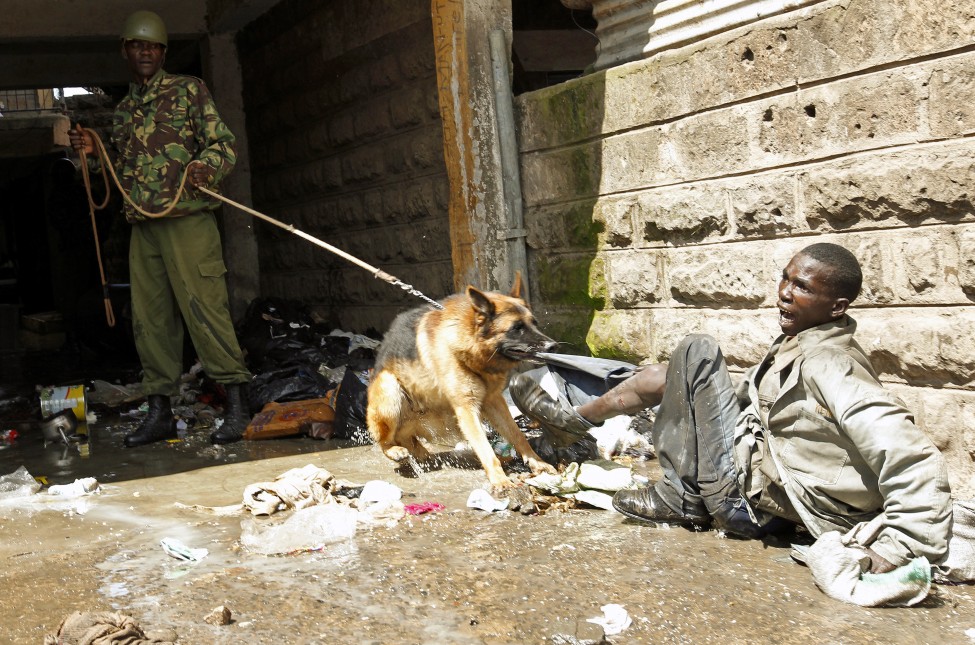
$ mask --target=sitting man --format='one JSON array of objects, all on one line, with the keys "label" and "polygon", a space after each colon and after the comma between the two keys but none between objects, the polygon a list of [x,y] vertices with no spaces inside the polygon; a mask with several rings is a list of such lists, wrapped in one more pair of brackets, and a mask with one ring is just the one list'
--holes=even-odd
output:
[{"label": "sitting man", "polygon": [[922,555],[934,563],[945,555],[951,522],[951,500],[943,457],[896,398],[883,388],[863,351],[853,338],[856,322],[845,312],[859,294],[863,278],[858,261],[847,249],[833,244],[817,243],[800,250],[785,267],[778,288],[778,320],[782,333],[759,364],[749,369],[736,393],[721,352],[713,338],[694,334],[681,341],[668,364],[645,366],[602,395],[576,407],[554,400],[528,373],[514,376],[509,390],[520,409],[543,426],[580,435],[608,418],[659,405],[651,436],[664,477],[644,489],[619,491],[613,498],[613,507],[630,518],[661,523],[715,526],[740,537],[759,538],[785,519],[802,524],[816,537],[828,531],[844,531],[884,513],[884,527],[868,550],[872,573],[888,572]]}]

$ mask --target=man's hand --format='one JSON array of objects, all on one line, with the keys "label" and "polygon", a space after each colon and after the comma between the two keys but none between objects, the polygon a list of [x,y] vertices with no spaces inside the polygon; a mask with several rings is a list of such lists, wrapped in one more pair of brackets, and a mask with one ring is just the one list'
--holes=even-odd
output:
[{"label": "man's hand", "polygon": [[198,160],[194,160],[187,166],[189,182],[195,187],[208,187],[212,177],[213,172],[209,166]]},{"label": "man's hand", "polygon": [[82,151],[87,155],[91,155],[95,153],[93,136],[88,131],[81,128],[80,125],[76,125],[68,131],[69,139],[72,147],[78,154]]},{"label": "man's hand", "polygon": [[865,548],[865,549],[871,560],[869,573],[886,573],[892,571],[897,568],[896,566],[869,548]]}]

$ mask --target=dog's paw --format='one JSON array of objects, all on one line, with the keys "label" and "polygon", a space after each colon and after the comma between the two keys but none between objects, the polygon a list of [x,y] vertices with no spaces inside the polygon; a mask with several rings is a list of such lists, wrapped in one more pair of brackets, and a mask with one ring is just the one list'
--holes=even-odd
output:
[{"label": "dog's paw", "polygon": [[538,509],[535,503],[530,486],[522,485],[509,488],[506,493],[509,500],[509,504],[508,508],[513,511],[518,511],[524,515],[532,515],[538,513]]},{"label": "dog's paw", "polygon": [[402,446],[394,445],[384,450],[384,454],[391,460],[397,462],[402,462],[409,459],[412,455],[408,449]]},{"label": "dog's paw", "polygon": [[503,497],[507,495],[508,491],[518,485],[506,476],[499,476],[497,477],[489,477],[492,495],[499,497]]},{"label": "dog's paw", "polygon": [[559,474],[556,468],[550,464],[539,459],[533,459],[529,458],[527,463],[532,473],[536,475],[543,473],[552,474]]}]

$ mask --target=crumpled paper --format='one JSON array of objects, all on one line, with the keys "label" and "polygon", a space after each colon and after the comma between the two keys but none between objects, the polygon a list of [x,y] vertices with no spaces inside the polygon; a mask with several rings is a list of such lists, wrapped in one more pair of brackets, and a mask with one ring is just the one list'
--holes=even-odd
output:
[{"label": "crumpled paper", "polygon": [[488,511],[498,511],[507,509],[509,503],[509,499],[498,500],[492,497],[488,492],[483,489],[474,489],[470,494],[467,501],[467,507]]},{"label": "crumpled paper", "polygon": [[71,484],[57,485],[52,485],[47,489],[46,494],[64,497],[77,497],[97,493],[100,489],[98,481],[93,477],[89,477],[74,480]]},{"label": "crumpled paper", "polygon": [[601,606],[604,616],[586,619],[588,622],[600,625],[603,628],[605,635],[610,636],[615,635],[620,633],[630,626],[632,620],[622,605],[616,604],[609,604]]},{"label": "crumpled paper", "polygon": [[208,556],[208,550],[204,548],[191,548],[175,538],[166,538],[161,539],[160,544],[166,554],[177,559],[192,562],[197,562]]}]

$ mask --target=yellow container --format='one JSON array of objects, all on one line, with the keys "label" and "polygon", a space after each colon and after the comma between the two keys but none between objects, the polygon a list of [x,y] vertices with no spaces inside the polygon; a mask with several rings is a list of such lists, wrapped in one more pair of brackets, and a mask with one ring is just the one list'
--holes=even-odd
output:
[{"label": "yellow container", "polygon": [[86,422],[87,405],[84,385],[69,385],[43,388],[39,394],[42,417],[46,418],[66,409],[70,409],[79,422]]}]

